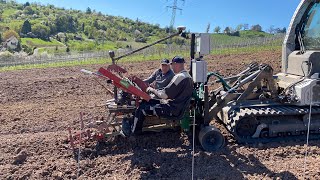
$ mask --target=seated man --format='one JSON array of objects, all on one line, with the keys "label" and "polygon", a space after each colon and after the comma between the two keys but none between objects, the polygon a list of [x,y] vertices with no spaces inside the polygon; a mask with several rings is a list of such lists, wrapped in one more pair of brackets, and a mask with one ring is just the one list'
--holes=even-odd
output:
[{"label": "seated man", "polygon": [[[161,61],[161,67],[155,71],[153,73],[150,77],[142,81],[146,83],[147,83],[148,86],[154,82],[155,82],[155,84],[154,88],[157,89],[162,89],[168,85],[174,76],[174,73],[170,67],[170,62],[168,59],[164,59],[162,60]],[[120,97],[118,102],[122,105],[130,105],[131,101],[130,96],[132,96],[128,93],[120,90]]]},{"label": "seated man", "polygon": [[167,103],[163,103],[158,100],[151,99],[150,102],[142,101],[138,108],[136,109],[135,114],[133,121],[124,120],[122,126],[123,129],[122,132],[125,136],[129,136],[131,133],[138,134],[142,133],[143,123],[146,115],[155,115],[155,116],[168,118],[173,117],[177,117],[183,113],[185,105],[190,99],[192,95],[193,89],[193,82],[191,77],[184,67],[185,60],[181,57],[177,56],[172,59],[171,65],[175,75],[169,84],[162,90],[157,90],[148,86],[147,92],[150,92],[162,99],[168,99]]},{"label": "seated man", "polygon": [[150,77],[144,80],[145,83],[152,84],[155,80],[155,89],[162,89],[168,85],[173,77],[174,77],[174,74],[170,67],[170,63],[168,59],[164,59],[162,60],[161,61],[161,67],[155,71],[153,73]]}]

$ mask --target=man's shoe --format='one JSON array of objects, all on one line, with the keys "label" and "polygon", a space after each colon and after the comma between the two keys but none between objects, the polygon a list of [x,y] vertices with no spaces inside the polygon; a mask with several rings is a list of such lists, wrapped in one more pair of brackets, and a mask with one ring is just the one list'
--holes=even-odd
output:
[{"label": "man's shoe", "polygon": [[122,122],[122,130],[120,131],[121,135],[127,137],[131,135],[131,130],[132,132],[131,127],[131,123],[130,119],[126,118],[124,118]]}]

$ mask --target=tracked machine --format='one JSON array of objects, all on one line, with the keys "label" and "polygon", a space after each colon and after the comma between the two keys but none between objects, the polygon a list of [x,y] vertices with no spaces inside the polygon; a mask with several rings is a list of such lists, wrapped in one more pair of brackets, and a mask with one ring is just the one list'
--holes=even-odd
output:
[{"label": "tracked machine", "polygon": [[[224,143],[224,138],[218,129],[211,124],[212,119],[222,123],[238,142],[243,143],[269,142],[290,139],[299,139],[309,133],[311,138],[320,138],[320,13],[320,0],[303,0],[296,9],[289,26],[282,48],[282,72],[274,75],[272,67],[266,64],[251,63],[240,73],[229,77],[225,77],[216,72],[207,72],[206,62],[202,56],[210,52],[208,34],[191,35],[190,70],[194,83],[194,92],[189,104],[185,108],[185,112],[178,117],[167,119],[160,117],[148,117],[144,124],[144,131],[176,128],[188,131],[192,125],[196,126],[196,134],[203,149],[210,151],[214,151],[222,147]],[[177,35],[183,35],[183,28],[178,28],[178,32],[154,43],[116,58],[113,52],[109,52],[113,63],[106,68],[100,68],[98,72],[83,71],[101,78],[106,82],[114,85],[113,91],[107,90],[115,96],[106,104],[107,112],[107,117],[101,120],[90,120],[81,118],[82,130],[74,135],[71,129],[69,139],[73,148],[76,144],[88,140],[104,141],[108,137],[116,136],[121,134],[122,121],[132,117],[134,111],[141,99],[149,101],[152,97],[145,92],[146,86],[138,77],[127,78],[122,75],[127,71],[116,64],[117,60]],[[215,76],[215,83],[222,84],[219,88],[213,89],[210,83]]]},{"label": "tracked machine", "polygon": [[320,18],[320,1],[304,0],[299,5],[294,14],[284,40],[282,52],[282,72],[278,74],[274,75],[270,66],[265,64],[259,65],[253,63],[244,71],[236,76],[224,78],[231,87],[224,90],[216,90],[211,98],[213,106],[209,109],[209,116],[214,117],[224,123],[227,128],[239,142],[267,142],[275,140],[283,140],[287,138],[299,138],[307,133],[309,127],[311,137],[317,137],[320,132],[320,75],[320,26],[319,22]]}]

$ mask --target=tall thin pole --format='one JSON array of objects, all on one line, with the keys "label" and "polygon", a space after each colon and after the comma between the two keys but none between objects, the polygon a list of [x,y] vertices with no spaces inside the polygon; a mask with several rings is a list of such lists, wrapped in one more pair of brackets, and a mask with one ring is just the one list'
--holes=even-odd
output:
[{"label": "tall thin pole", "polygon": [[[173,29],[175,22],[176,15],[176,11],[178,10],[182,11],[182,10],[181,8],[177,6],[178,2],[178,0],[174,0],[173,3],[173,5],[171,6],[167,6],[167,8],[171,8],[172,10],[172,14],[170,24],[170,29]],[[180,0],[184,2],[186,0]]]}]

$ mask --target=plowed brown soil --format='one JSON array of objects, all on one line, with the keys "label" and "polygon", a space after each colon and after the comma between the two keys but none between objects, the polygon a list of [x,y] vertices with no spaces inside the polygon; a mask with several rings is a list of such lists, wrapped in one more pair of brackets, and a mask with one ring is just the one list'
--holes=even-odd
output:
[{"label": "plowed brown soil", "polygon": [[[175,132],[158,133],[145,135],[134,139],[118,137],[108,142],[98,155],[92,143],[81,149],[81,159],[79,168],[73,153],[66,144],[67,130],[68,125],[74,128],[79,128],[79,111],[102,114],[104,109],[100,107],[109,97],[101,87],[91,77],[81,73],[80,69],[85,68],[91,70],[96,70],[101,66],[95,65],[94,66],[39,69],[4,72],[0,73],[0,179],[76,179],[78,167],[80,171],[79,179],[191,179],[191,155],[192,145],[186,134]],[[195,163],[195,178],[200,179],[302,179],[304,175],[304,142],[286,142],[266,144],[256,146],[250,145],[237,144],[223,127],[219,126],[229,142],[221,151],[214,153],[201,152],[200,146],[196,146]],[[250,54],[210,56],[206,58],[209,64],[209,70],[219,71],[223,75],[235,74],[241,71],[245,65],[254,60],[271,64],[277,73],[280,69],[281,51],[274,52],[262,52]],[[311,141],[310,152],[307,161],[305,178],[314,179],[320,179],[319,167],[320,159],[319,141]],[[158,62],[122,64],[130,73],[143,77],[148,76],[158,66]]]}]

